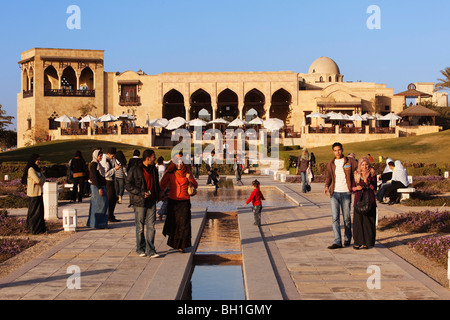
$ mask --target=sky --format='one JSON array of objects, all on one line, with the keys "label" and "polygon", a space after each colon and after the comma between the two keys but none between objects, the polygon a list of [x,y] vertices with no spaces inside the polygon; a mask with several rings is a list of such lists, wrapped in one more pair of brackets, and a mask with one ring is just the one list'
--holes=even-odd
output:
[{"label": "sky", "polygon": [[[112,72],[143,69],[147,74],[159,74],[165,72],[292,71],[298,73],[307,73],[310,65],[321,56],[328,56],[337,63],[346,81],[359,81],[385,84],[396,93],[406,90],[410,82],[436,82],[441,76],[440,71],[450,66],[450,23],[448,19],[450,0],[334,0],[314,1],[292,0],[109,0],[35,0],[9,1],[3,0],[0,12],[0,26],[2,33],[0,56],[0,102],[8,115],[17,116],[17,95],[20,91],[20,53],[36,47],[46,48],[96,49],[105,51],[105,71]],[[78,5],[80,29],[69,29],[67,22],[73,21],[73,11],[67,12],[71,5]],[[379,11],[367,11],[371,5],[376,5]],[[367,26],[378,26],[378,30]]]}]

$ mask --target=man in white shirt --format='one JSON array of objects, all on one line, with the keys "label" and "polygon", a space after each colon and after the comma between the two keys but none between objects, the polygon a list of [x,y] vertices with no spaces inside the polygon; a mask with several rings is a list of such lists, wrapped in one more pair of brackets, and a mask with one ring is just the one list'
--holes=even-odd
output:
[{"label": "man in white shirt", "polygon": [[215,159],[214,160],[215,155],[215,151],[213,150],[206,160],[206,169],[208,173],[207,185],[210,185],[212,181],[213,175],[213,166]]},{"label": "man in white shirt", "polygon": [[353,179],[353,175],[357,167],[357,163],[352,157],[343,157],[343,145],[337,142],[332,147],[335,158],[329,162],[327,167],[324,193],[330,196],[331,202],[332,224],[335,239],[332,245],[327,248],[332,249],[342,248],[342,244],[340,224],[340,211],[342,211],[345,232],[344,237],[344,245],[349,247],[352,236],[350,211],[351,205],[351,190]]}]

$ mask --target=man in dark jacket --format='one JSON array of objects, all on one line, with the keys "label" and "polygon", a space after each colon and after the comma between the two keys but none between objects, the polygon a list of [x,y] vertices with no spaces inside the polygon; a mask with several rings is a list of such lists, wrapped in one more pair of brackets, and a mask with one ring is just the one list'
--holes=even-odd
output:
[{"label": "man in dark jacket", "polygon": [[[138,165],[132,167],[129,172],[126,179],[125,186],[130,195],[130,199],[131,203],[134,207],[135,212],[137,252],[141,257],[148,256],[155,258],[160,257],[156,252],[154,242],[155,236],[156,204],[159,200],[160,189],[159,182],[158,172],[155,166],[155,162],[156,156],[153,150],[145,150],[142,159]],[[144,228],[148,228],[144,237]]]}]

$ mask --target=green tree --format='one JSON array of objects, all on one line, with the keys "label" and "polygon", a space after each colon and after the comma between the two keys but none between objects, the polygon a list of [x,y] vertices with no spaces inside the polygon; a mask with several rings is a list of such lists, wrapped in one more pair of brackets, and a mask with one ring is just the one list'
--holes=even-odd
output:
[{"label": "green tree", "polygon": [[2,109],[4,108],[2,106],[0,103],[0,131],[4,131],[6,129],[8,125],[12,125],[13,124],[12,121],[14,118],[13,116],[8,116],[6,115],[6,111]]},{"label": "green tree", "polygon": [[436,91],[441,90],[450,90],[450,67],[448,67],[443,70],[440,71],[444,78],[440,79],[436,79],[440,82],[436,83],[435,88]]}]

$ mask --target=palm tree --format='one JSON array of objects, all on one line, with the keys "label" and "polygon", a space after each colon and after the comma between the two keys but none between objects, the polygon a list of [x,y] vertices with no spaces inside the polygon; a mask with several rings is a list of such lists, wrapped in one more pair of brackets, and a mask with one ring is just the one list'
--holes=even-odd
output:
[{"label": "palm tree", "polygon": [[436,83],[435,88],[436,91],[441,90],[450,90],[450,67],[448,67],[444,70],[439,71],[441,72],[441,73],[444,77],[443,79],[439,79],[437,80],[440,82]]}]

